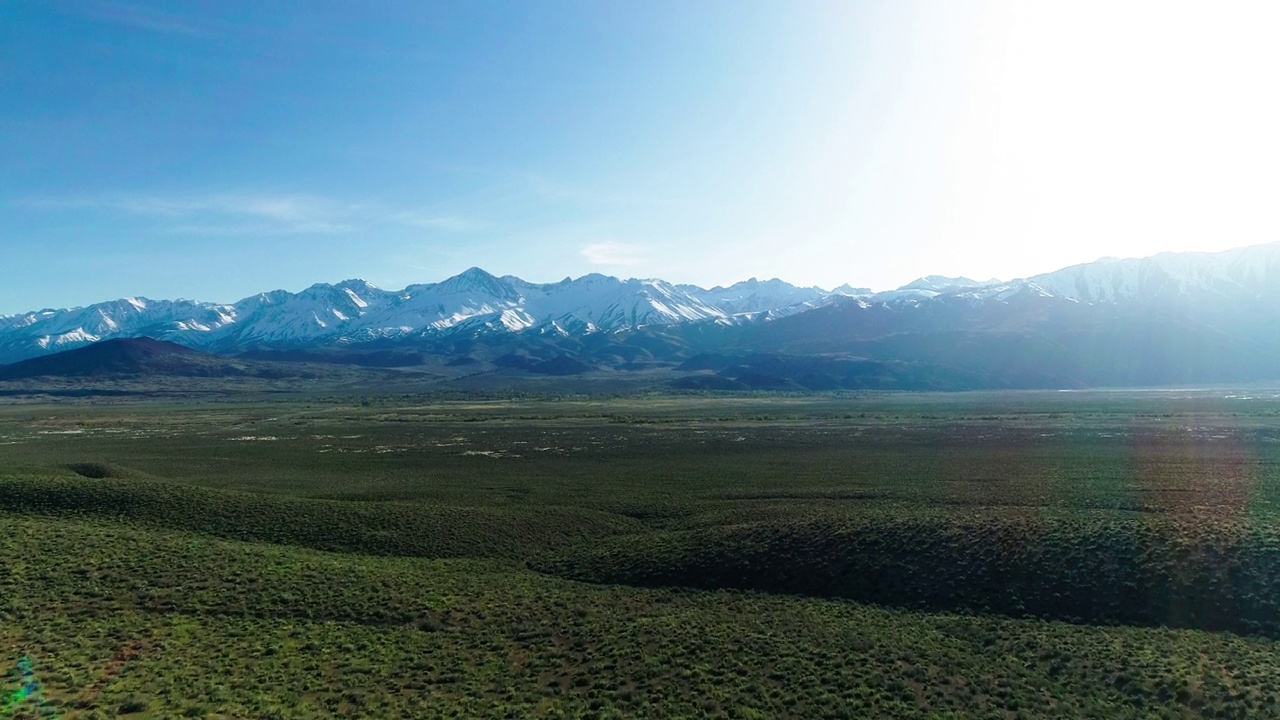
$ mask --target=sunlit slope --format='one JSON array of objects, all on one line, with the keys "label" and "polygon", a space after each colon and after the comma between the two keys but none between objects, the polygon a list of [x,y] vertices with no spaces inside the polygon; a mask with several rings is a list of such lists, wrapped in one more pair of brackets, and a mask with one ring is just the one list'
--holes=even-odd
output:
[{"label": "sunlit slope", "polygon": [[495,558],[520,561],[537,571],[600,584],[750,590],[848,599],[914,609],[981,612],[1101,624],[1160,625],[1280,636],[1280,525],[1271,513],[1238,514],[1171,508],[1164,510],[1049,508],[957,502],[949,504],[827,492],[789,497],[748,492],[673,506],[660,496],[577,505],[507,504],[490,505],[338,500],[215,489],[127,476],[130,471],[99,465],[81,465],[60,475],[0,478],[0,512],[52,520],[97,520],[132,526],[365,555]]},{"label": "sunlit slope", "polygon": [[243,718],[412,717],[950,717],[1175,718],[1280,716],[1280,645],[1276,645],[1280,428],[1275,402],[1263,394],[1085,395],[1054,394],[754,398],[541,398],[426,402],[419,399],[146,405],[12,406],[0,412],[0,656],[32,659],[46,698],[68,718],[211,716]]},{"label": "sunlit slope", "polygon": [[589,540],[599,540],[637,527],[633,519],[584,508],[554,507],[515,510],[508,508],[385,502],[352,502],[219,490],[152,480],[69,477],[0,477],[0,512],[54,519],[101,519],[136,526],[196,532],[216,537],[303,546],[323,550],[365,554],[425,557],[526,557],[529,553]]},{"label": "sunlit slope", "polygon": [[[0,657],[30,659],[46,706],[69,720],[107,717],[368,718],[652,717],[691,718],[931,717],[984,718],[994,715],[1075,718],[1274,717],[1278,688],[1272,671],[1280,650],[1273,641],[1190,631],[1090,627],[974,616],[910,613],[848,603],[758,594],[679,592],[581,584],[529,572],[507,562],[379,557],[212,539],[202,535],[64,519],[0,516]],[[32,701],[15,707],[19,716],[39,709]]]}]

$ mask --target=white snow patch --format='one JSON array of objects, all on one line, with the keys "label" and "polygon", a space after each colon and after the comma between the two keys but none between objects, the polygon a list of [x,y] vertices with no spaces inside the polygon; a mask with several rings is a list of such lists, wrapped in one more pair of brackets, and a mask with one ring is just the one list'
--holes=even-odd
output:
[{"label": "white snow patch", "polygon": [[52,344],[56,345],[60,345],[72,343],[88,343],[97,342],[100,338],[87,332],[82,328],[77,328],[76,330],[56,336],[52,338]]},{"label": "white snow patch", "polygon": [[355,305],[360,308],[363,309],[368,307],[368,303],[357,295],[354,291],[346,287],[345,291],[348,296]]}]

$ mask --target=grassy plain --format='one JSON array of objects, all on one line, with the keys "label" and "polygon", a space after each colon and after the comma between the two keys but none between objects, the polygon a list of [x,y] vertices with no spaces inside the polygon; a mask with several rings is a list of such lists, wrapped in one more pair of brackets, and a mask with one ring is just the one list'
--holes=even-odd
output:
[{"label": "grassy plain", "polygon": [[[315,717],[1131,718],[1280,717],[1280,399],[1273,393],[1179,392],[711,397],[687,396],[452,398],[393,397],[163,400],[89,399],[0,406],[0,717],[108,717],[310,718]],[[24,697],[21,659],[26,658],[40,691]]]}]

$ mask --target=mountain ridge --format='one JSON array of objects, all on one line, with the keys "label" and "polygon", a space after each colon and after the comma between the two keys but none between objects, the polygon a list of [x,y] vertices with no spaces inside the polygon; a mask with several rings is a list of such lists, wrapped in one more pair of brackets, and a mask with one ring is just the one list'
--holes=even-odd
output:
[{"label": "mountain ridge", "polygon": [[0,367],[0,381],[25,380],[44,377],[78,378],[87,380],[137,376],[216,377],[242,377],[256,374],[253,364],[205,353],[174,343],[146,337],[110,339],[50,355],[37,357]]},{"label": "mountain ridge", "polygon": [[[596,273],[552,283],[533,283],[511,275],[498,277],[476,266],[445,280],[386,291],[358,278],[312,285],[296,293],[280,290],[260,293],[229,304],[127,297],[79,308],[35,311],[0,317],[0,363],[11,363],[114,338],[149,336],[220,354],[355,349],[371,352],[405,350],[451,358],[499,358],[516,351],[532,353],[537,363],[567,357],[555,366],[576,371],[580,366],[634,369],[677,366],[697,352],[831,354],[893,362],[927,361],[998,382],[999,358],[970,357],[966,352],[1022,352],[1047,368],[1057,362],[1044,353],[1075,357],[1076,369],[1090,364],[1070,345],[1087,346],[1089,337],[1107,337],[1124,344],[1126,329],[1146,327],[1153,346],[1196,355],[1203,374],[1233,367],[1238,377],[1266,375],[1280,332],[1280,242],[1217,253],[1163,254],[1147,258],[1099,261],[1008,282],[926,276],[892,291],[875,293],[845,286],[830,291],[755,278],[709,289],[657,279],[620,278]],[[1036,384],[1106,381],[1104,368],[1044,371],[1020,366],[1014,374]],[[1247,354],[1247,366],[1178,339],[1179,332]],[[1194,378],[1195,372],[1175,368],[1156,379]]]}]

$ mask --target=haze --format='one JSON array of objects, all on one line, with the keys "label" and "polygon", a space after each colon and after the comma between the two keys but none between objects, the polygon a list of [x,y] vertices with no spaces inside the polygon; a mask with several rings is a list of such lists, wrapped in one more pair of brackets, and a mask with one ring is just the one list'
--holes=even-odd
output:
[{"label": "haze", "polygon": [[437,280],[474,265],[543,282],[594,271],[713,285],[759,275],[830,288],[843,283],[885,290],[929,273],[1014,278],[1106,257],[1234,247],[1276,240],[1280,111],[1270,76],[1280,64],[1280,10],[1268,3],[1089,2],[417,3],[38,3],[21,1],[0,4],[0,243],[5,269],[0,314],[132,295],[230,301],[261,290],[360,276],[386,288]]}]

